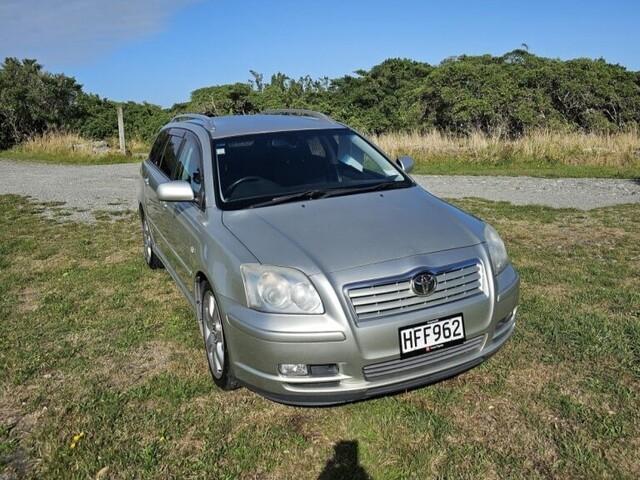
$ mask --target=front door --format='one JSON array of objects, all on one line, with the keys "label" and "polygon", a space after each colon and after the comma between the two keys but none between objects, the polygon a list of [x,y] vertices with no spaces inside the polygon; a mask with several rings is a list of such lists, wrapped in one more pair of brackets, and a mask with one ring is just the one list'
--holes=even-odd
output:
[{"label": "front door", "polygon": [[167,240],[175,257],[175,272],[188,291],[193,294],[195,271],[199,263],[198,256],[202,250],[200,240],[204,234],[204,226],[206,219],[204,199],[204,184],[202,162],[202,149],[196,136],[190,132],[185,132],[184,141],[179,156],[174,179],[188,182],[194,192],[195,202],[176,202],[171,205],[172,215],[171,224],[172,228],[167,232]]}]

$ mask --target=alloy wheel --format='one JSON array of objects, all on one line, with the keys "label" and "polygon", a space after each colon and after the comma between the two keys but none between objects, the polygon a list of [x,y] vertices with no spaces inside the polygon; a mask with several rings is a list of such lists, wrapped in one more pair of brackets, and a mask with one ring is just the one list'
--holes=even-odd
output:
[{"label": "alloy wheel", "polygon": [[203,297],[203,331],[207,356],[213,374],[216,379],[220,379],[223,375],[225,358],[224,345],[224,339],[221,319],[213,293],[210,291],[206,291]]},{"label": "alloy wheel", "polygon": [[143,252],[144,258],[147,263],[151,263],[152,255],[152,241],[149,227],[146,219],[142,219],[143,241]]}]

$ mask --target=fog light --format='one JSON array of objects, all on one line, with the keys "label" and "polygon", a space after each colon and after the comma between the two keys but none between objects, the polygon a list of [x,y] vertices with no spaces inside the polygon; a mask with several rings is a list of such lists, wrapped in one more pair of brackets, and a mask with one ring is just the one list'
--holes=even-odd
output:
[{"label": "fog light", "polygon": [[306,364],[279,364],[279,371],[282,375],[287,376],[304,376],[308,375],[308,370]]}]

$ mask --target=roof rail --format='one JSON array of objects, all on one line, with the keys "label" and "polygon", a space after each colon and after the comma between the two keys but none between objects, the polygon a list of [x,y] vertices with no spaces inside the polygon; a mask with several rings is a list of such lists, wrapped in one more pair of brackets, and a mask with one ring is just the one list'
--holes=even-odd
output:
[{"label": "roof rail", "polygon": [[310,110],[302,109],[268,109],[261,112],[261,113],[271,115],[280,115],[303,116],[324,120],[336,123],[332,118],[325,114],[318,112]]},{"label": "roof rail", "polygon": [[213,118],[206,115],[194,113],[185,113],[183,114],[178,114],[172,118],[171,123],[178,122],[184,122],[193,121],[201,123],[206,127],[211,130],[215,130],[215,126]]}]

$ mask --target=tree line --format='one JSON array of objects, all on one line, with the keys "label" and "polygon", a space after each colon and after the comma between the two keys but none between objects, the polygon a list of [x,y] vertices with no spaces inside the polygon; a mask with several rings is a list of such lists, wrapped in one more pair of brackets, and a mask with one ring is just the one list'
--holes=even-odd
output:
[{"label": "tree line", "polygon": [[[637,127],[640,123],[640,73],[599,59],[560,60],[541,57],[524,50],[514,50],[503,55],[461,56],[449,58],[436,65],[405,59],[389,59],[371,68],[333,79],[304,77],[295,79],[279,72],[267,80],[258,72],[250,71],[251,78],[247,82],[204,87],[192,92],[189,101],[166,109],[147,103],[124,103],[126,128],[129,135],[148,140],[175,114],[187,111],[215,115],[256,113],[268,108],[306,108],[324,112],[361,130],[371,133],[394,131],[438,129],[462,135],[475,131],[514,137],[533,129],[577,130],[592,132],[612,132]],[[116,136],[115,102],[84,91],[74,78],[44,71],[35,60],[7,58],[0,67],[0,148],[7,148],[32,135],[53,129],[70,130],[92,139]]]}]

